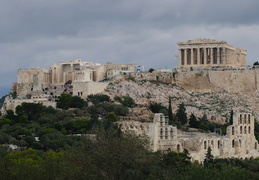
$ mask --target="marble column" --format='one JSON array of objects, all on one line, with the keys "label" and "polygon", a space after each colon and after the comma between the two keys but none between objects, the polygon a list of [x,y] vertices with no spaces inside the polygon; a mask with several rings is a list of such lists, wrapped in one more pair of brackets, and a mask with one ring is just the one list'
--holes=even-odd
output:
[{"label": "marble column", "polygon": [[184,49],[184,64],[187,65],[187,49]]},{"label": "marble column", "polygon": [[220,64],[220,49],[221,48],[217,47],[217,64]]},{"label": "marble column", "polygon": [[180,65],[184,65],[182,62],[182,55],[181,57],[182,53],[180,48],[178,51],[179,55],[178,53],[178,64]]},{"label": "marble column", "polygon": [[200,55],[200,48],[198,46],[197,51],[197,65],[200,65],[201,64],[200,61],[201,60]]},{"label": "marble column", "polygon": [[55,82],[54,81],[54,76],[53,69],[51,69],[51,83]]},{"label": "marble column", "polygon": [[212,65],[214,61],[213,52],[213,48],[209,49],[211,50],[211,63]]},{"label": "marble column", "polygon": [[207,48],[204,48],[204,65],[208,64],[207,63]]},{"label": "marble column", "polygon": [[193,56],[194,52],[192,47],[191,50],[191,63],[189,64],[193,65],[194,63],[194,54]]},{"label": "marble column", "polygon": [[[206,55],[206,59],[204,58],[204,65],[208,64],[208,52],[207,52],[207,49],[208,49],[209,52],[209,48],[205,48],[205,51],[204,51]],[[205,57],[205,56],[204,57]]]},{"label": "marble column", "polygon": [[222,58],[223,64],[227,64],[226,61],[226,49],[227,48],[223,47],[223,53]]}]

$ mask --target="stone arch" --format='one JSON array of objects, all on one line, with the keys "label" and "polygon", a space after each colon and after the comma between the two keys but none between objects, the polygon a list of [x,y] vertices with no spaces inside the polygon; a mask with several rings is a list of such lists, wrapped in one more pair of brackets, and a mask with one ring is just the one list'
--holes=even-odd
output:
[{"label": "stone arch", "polygon": [[234,135],[234,125],[232,128],[232,135]]},{"label": "stone arch", "polygon": [[208,142],[204,141],[204,149],[207,149],[207,143]]},{"label": "stone arch", "polygon": [[248,133],[247,132],[247,129],[245,125],[244,130],[244,134]]},{"label": "stone arch", "polygon": [[251,132],[251,129],[249,125],[248,127],[248,134],[252,133]]},{"label": "stone arch", "polygon": [[166,126],[165,131],[165,139],[168,139],[168,130]]},{"label": "stone arch", "polygon": [[163,129],[161,127],[160,132],[160,139],[163,139]]},{"label": "stone arch", "polygon": [[240,126],[240,134],[242,134],[242,126]]},{"label": "stone arch", "polygon": [[180,150],[180,144],[178,144],[177,147],[177,151],[179,154]]},{"label": "stone arch", "polygon": [[172,139],[173,137],[173,128],[170,129],[170,135]]},{"label": "stone arch", "polygon": [[233,138],[232,143],[232,148],[236,147],[235,146],[235,142]]}]

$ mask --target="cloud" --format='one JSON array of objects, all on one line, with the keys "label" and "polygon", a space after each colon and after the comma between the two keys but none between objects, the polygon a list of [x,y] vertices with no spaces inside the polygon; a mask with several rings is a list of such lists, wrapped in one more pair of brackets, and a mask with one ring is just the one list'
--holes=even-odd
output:
[{"label": "cloud", "polygon": [[257,46],[259,38],[259,13],[258,9],[259,1],[253,0],[242,1],[238,0],[220,0],[216,1],[200,0],[195,1],[187,0],[162,0],[158,1],[152,0],[144,0],[140,1],[134,0],[72,0],[25,0],[21,1],[9,0],[1,0],[0,5],[0,76],[0,88],[6,88],[11,87],[11,83],[16,81],[16,73],[19,68],[42,67],[47,68],[54,63],[79,58],[85,61],[104,63],[110,61],[116,63],[134,63],[144,65],[148,68],[173,68],[178,65],[177,56],[178,52],[176,43],[198,38],[207,38],[226,41],[233,46],[248,49],[247,61],[249,65],[257,60],[258,54]]}]

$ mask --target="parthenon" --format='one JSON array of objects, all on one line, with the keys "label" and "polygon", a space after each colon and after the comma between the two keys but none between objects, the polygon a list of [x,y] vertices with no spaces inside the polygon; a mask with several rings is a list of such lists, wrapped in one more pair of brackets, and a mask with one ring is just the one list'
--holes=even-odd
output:
[{"label": "parthenon", "polygon": [[210,39],[197,39],[193,40],[190,40],[186,42],[181,42],[177,43],[178,45],[179,54],[178,58],[179,62],[179,68],[202,67],[212,67],[216,66],[225,67],[245,67],[246,65],[246,54],[247,50],[238,48],[236,48],[230,45],[225,41],[218,41]]}]

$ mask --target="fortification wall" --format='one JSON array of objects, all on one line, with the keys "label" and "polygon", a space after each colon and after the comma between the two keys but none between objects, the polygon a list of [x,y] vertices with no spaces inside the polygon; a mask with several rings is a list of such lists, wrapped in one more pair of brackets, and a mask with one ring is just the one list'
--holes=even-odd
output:
[{"label": "fortification wall", "polygon": [[236,93],[240,93],[240,92],[248,94],[254,94],[258,87],[258,81],[259,77],[258,70],[232,70],[220,71],[216,71],[206,70],[208,71],[203,71],[181,72],[177,73],[175,77],[175,84],[191,92],[215,92],[224,90],[229,92]]},{"label": "fortification wall", "polygon": [[179,72],[168,73],[164,72],[163,73],[159,72],[155,72],[149,73],[150,72],[134,73],[130,73],[129,77],[138,80],[161,81],[161,82],[170,83],[176,84],[177,86],[181,87],[190,92],[199,92],[203,93],[208,92],[218,92],[223,90],[234,93],[238,93],[242,92],[251,95],[255,95],[258,88],[259,74],[259,70],[254,69],[252,70],[247,69],[245,70],[227,70],[223,71],[223,70],[218,71],[206,70],[197,71]]}]

